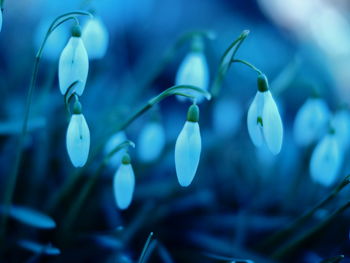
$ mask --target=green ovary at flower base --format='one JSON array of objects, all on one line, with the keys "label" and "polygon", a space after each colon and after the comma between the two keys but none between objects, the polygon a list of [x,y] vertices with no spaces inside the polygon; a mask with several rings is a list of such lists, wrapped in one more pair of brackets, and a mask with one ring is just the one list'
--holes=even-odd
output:
[{"label": "green ovary at flower base", "polygon": [[276,104],[268,87],[267,77],[261,73],[258,77],[258,90],[256,95],[252,103],[249,108],[248,113],[247,122],[248,130],[250,137],[252,141],[255,146],[259,147],[265,144],[271,152],[275,155],[279,153],[281,149],[283,140],[283,127],[279,112]]}]

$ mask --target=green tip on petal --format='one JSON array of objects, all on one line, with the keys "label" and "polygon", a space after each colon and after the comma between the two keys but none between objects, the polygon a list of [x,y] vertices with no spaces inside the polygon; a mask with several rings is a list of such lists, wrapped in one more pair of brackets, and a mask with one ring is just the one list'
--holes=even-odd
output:
[{"label": "green tip on petal", "polygon": [[81,27],[78,25],[74,25],[71,30],[71,35],[74,37],[81,37]]},{"label": "green tip on petal", "polygon": [[204,45],[203,40],[201,36],[194,36],[192,42],[191,50],[194,52],[203,52],[204,48]]},{"label": "green tip on petal", "polygon": [[269,90],[269,87],[267,78],[265,74],[259,74],[258,78],[257,79],[258,90],[261,92],[265,92]]},{"label": "green tip on petal", "polygon": [[129,154],[127,153],[125,153],[122,159],[122,164],[125,164],[126,165],[131,163],[131,159]]},{"label": "green tip on petal", "polygon": [[74,114],[81,114],[82,112],[82,106],[81,104],[77,99],[74,104],[73,113]]},{"label": "green tip on petal", "polygon": [[194,104],[190,106],[187,114],[187,121],[194,122],[198,122],[199,120],[199,107],[195,104]]}]

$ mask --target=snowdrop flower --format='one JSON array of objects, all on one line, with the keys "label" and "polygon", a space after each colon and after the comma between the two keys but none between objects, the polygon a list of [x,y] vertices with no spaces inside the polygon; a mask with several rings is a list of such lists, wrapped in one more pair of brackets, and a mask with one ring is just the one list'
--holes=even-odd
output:
[{"label": "snowdrop flower", "polygon": [[106,53],[108,45],[109,40],[109,36],[106,28],[102,22],[101,19],[95,17],[93,18],[88,20],[88,21],[85,25],[82,32],[82,39],[85,45],[88,55],[90,59],[99,59],[103,57]]},{"label": "snowdrop flower", "polygon": [[267,148],[275,155],[279,153],[281,149],[282,145],[283,137],[283,127],[280,115],[276,104],[268,87],[268,82],[266,76],[261,73],[258,77],[258,90],[254,99],[248,110],[247,124],[250,137],[253,143],[257,147],[259,147],[266,143]]},{"label": "snowdrop flower", "polygon": [[334,126],[335,132],[335,136],[341,149],[344,151],[348,148],[350,141],[350,115],[348,110],[344,109],[337,111],[334,115],[331,121],[332,125],[333,128]]},{"label": "snowdrop flower", "polygon": [[337,178],[340,169],[342,164],[343,156],[340,150],[335,134],[332,131],[324,137],[317,145],[314,150],[311,157],[310,168],[310,173],[313,180],[325,186],[329,186],[333,184]]},{"label": "snowdrop flower", "polygon": [[326,133],[330,116],[330,112],[327,105],[322,98],[309,98],[299,110],[296,116],[294,124],[294,136],[297,144],[301,146],[306,146],[318,140],[322,135]]},{"label": "snowdrop flower", "polygon": [[90,134],[88,126],[84,117],[81,110],[81,104],[76,100],[74,107],[74,111],[68,126],[66,137],[66,143],[68,154],[72,163],[76,167],[80,167],[84,166],[88,158],[90,145]]},{"label": "snowdrop flower", "polygon": [[72,30],[72,35],[67,44],[63,50],[60,56],[59,63],[59,82],[60,90],[63,96],[67,91],[67,90],[74,82],[79,81],[75,87],[75,93],[81,96],[84,90],[87,78],[89,65],[88,56],[83,42],[81,38],[81,32],[80,27],[76,25]]},{"label": "snowdrop flower", "polygon": [[194,104],[190,106],[187,115],[187,120],[177,139],[175,147],[175,165],[177,177],[179,182],[181,186],[186,187],[190,185],[195,175],[198,165],[200,159],[201,147],[201,140],[200,131],[198,123],[199,117],[199,109],[197,105]]},{"label": "snowdrop flower", "polygon": [[164,130],[162,126],[159,122],[153,122],[146,124],[144,128],[142,129],[138,139],[138,155],[140,159],[145,162],[151,162],[157,159],[161,154],[165,144],[165,137]]},{"label": "snowdrop flower", "polygon": [[[198,38],[195,38],[193,43],[192,50],[184,59],[181,64],[177,72],[176,76],[175,85],[190,85],[195,86],[204,90],[207,90],[209,85],[209,71],[207,62],[205,56],[203,52],[203,46],[202,39]],[[201,102],[204,97],[193,91],[188,92],[189,95],[197,96],[197,102]],[[187,100],[184,97],[178,96],[176,97],[181,101]]]},{"label": "snowdrop flower", "polygon": [[132,169],[130,156],[126,153],[123,157],[122,162],[115,174],[113,184],[114,190],[114,194],[116,201],[118,207],[123,210],[128,208],[132,200],[135,184],[135,178],[133,169]]},{"label": "snowdrop flower", "polygon": [[[110,138],[107,142],[104,148],[104,152],[106,156],[107,155],[117,146],[127,140],[127,137],[124,131],[119,131],[121,132],[118,132],[112,136]],[[122,159],[126,152],[126,151],[125,147],[119,151],[113,154],[110,158],[108,164],[110,168],[116,169],[120,164],[122,160]]]}]

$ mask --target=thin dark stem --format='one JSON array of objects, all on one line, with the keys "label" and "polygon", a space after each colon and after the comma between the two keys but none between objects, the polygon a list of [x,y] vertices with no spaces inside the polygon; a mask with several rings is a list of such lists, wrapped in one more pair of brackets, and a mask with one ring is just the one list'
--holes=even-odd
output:
[{"label": "thin dark stem", "polygon": [[286,256],[292,252],[316,234],[330,223],[333,219],[339,215],[348,208],[350,207],[350,202],[348,202],[339,208],[328,217],[317,225],[299,236],[280,248],[272,254],[272,258],[278,260],[282,259]]},{"label": "thin dark stem", "polygon": [[238,59],[234,59],[233,58],[232,63],[240,63],[245,65],[252,69],[259,74],[263,74],[261,70],[260,70],[252,64],[244,60]]},{"label": "thin dark stem", "polygon": [[344,178],[344,179],[337,187],[330,192],[328,196],[327,196],[313,207],[307,211],[290,224],[281,230],[270,237],[260,245],[260,249],[265,250],[265,249],[270,247],[274,247],[277,245],[284,239],[289,235],[293,233],[306,221],[318,210],[325,205],[335,198],[341,190],[345,188],[350,182],[350,175],[349,175]]}]

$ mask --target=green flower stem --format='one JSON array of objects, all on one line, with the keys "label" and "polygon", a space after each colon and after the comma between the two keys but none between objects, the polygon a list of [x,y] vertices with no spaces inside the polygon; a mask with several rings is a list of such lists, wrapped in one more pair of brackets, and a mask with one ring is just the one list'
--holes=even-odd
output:
[{"label": "green flower stem", "polygon": [[[65,21],[72,19],[77,16],[86,15],[91,16],[91,14],[87,12],[81,11],[74,11],[62,15],[58,17],[52,22],[36,55],[35,60],[34,67],[29,88],[27,98],[25,109],[25,113],[23,121],[21,134],[19,140],[16,152],[16,155],[14,164],[13,169],[8,180],[4,196],[4,208],[9,209],[11,204],[17,180],[20,164],[22,159],[23,151],[23,147],[28,127],[28,121],[29,117],[32,98],[36,83],[40,60],[46,43],[48,38],[53,31],[61,24]],[[0,228],[0,244],[4,239],[7,220],[7,214],[9,213],[4,213],[1,221]]]},{"label": "green flower stem", "polygon": [[0,0],[0,7],[2,11],[4,8],[4,4],[5,0]]},{"label": "green flower stem", "polygon": [[[116,126],[115,130],[111,132],[113,134],[126,128],[134,121],[139,117],[146,112],[155,105],[159,103],[166,98],[173,95],[178,95],[193,98],[192,96],[186,94],[185,92],[190,90],[195,91],[203,95],[210,101],[211,96],[208,92],[204,90],[194,86],[184,85],[177,85],[179,86],[174,86],[167,89],[151,99],[142,107],[132,115],[124,122],[120,125]],[[68,214],[65,224],[68,225],[63,229],[68,229],[73,222],[86,198],[90,192],[96,181],[99,175],[102,171],[109,159],[116,151],[112,151],[104,160],[99,167],[94,175],[90,177],[78,197],[77,201]],[[51,212],[52,212],[65,196],[66,196],[72,191],[78,180],[83,169],[80,169],[78,174],[67,181],[67,185],[63,186],[61,191],[56,195],[49,208]],[[104,146],[109,136],[107,136],[100,145],[96,147],[96,149],[88,160],[89,164],[97,156],[100,151]]]},{"label": "green flower stem", "polygon": [[232,60],[233,60],[238,50],[243,42],[249,34],[249,30],[244,30],[237,39],[233,41],[229,47],[226,50],[221,58],[218,71],[216,75],[215,79],[211,88],[211,94],[212,92],[213,97],[217,97],[219,95],[222,85],[223,80],[228,70],[232,64]]},{"label": "green flower stem", "polygon": [[276,260],[280,260],[284,258],[289,254],[302,245],[308,240],[319,232],[325,227],[335,218],[343,212],[348,208],[350,207],[350,201],[349,201],[343,205],[335,211],[329,216],[324,220],[317,225],[313,227],[288,243],[277,250],[272,254],[272,258]]},{"label": "green flower stem", "polygon": [[151,232],[148,237],[144,246],[142,252],[138,261],[138,263],[144,263],[145,261],[146,255],[149,249],[151,241],[152,241],[153,236],[153,232]]},{"label": "green flower stem", "polygon": [[135,145],[132,141],[128,140],[118,145],[109,153],[107,155],[96,170],[94,174],[90,177],[86,184],[84,185],[77,198],[70,208],[66,217],[63,224],[61,233],[65,236],[67,232],[74,223],[74,222],[86,200],[89,194],[93,188],[97,181],[97,180],[110,159],[114,154],[123,149],[130,147],[135,147]]},{"label": "green flower stem", "polygon": [[240,63],[245,65],[249,67],[255,71],[259,74],[261,75],[263,74],[261,70],[260,70],[256,67],[250,63],[244,60],[238,59],[234,59],[233,58],[232,63]]},{"label": "green flower stem", "polygon": [[342,261],[345,257],[344,255],[339,255],[337,256],[323,260],[319,263],[338,263]]},{"label": "green flower stem", "polygon": [[346,187],[350,182],[350,175],[349,175],[344,178],[344,179],[331,193],[322,200],[309,210],[307,211],[294,221],[283,229],[271,236],[259,246],[259,249],[264,250],[268,248],[277,246],[279,243],[286,239],[288,235],[294,233],[301,227],[304,222],[311,218],[314,213],[322,207],[328,203],[336,197],[340,191]]}]

